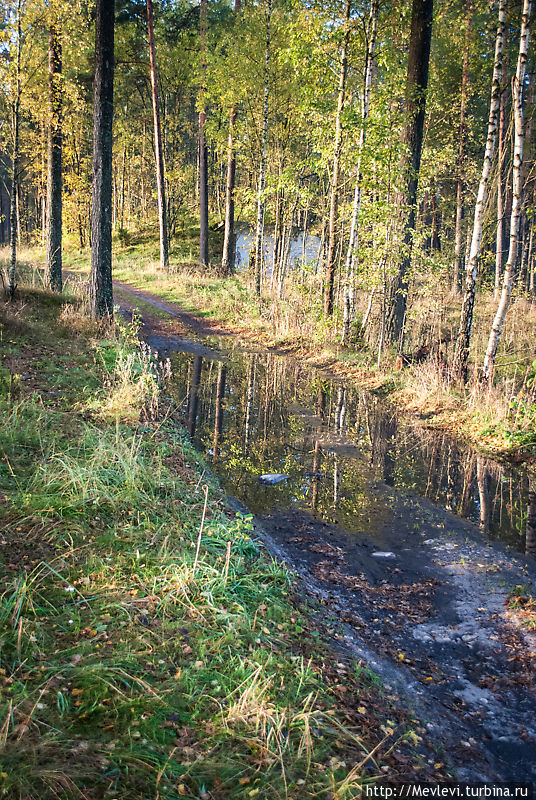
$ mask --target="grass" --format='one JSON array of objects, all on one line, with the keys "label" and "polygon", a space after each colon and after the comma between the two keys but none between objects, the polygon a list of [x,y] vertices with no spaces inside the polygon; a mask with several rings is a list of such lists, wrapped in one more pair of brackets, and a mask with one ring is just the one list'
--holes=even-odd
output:
[{"label": "grass", "polygon": [[[453,382],[444,365],[451,358],[458,324],[460,299],[444,289],[440,274],[430,278],[434,286],[413,287],[406,347],[409,353],[414,352],[423,344],[444,338],[443,361],[433,357],[402,370],[395,369],[394,354],[386,352],[377,366],[377,342],[379,327],[379,305],[374,306],[366,342],[357,334],[352,348],[344,349],[338,343],[339,319],[326,321],[322,311],[322,276],[311,273],[305,277],[288,275],[284,299],[273,302],[266,294],[259,300],[254,297],[246,274],[241,273],[231,278],[222,278],[216,269],[200,269],[195,260],[198,230],[191,219],[185,220],[171,251],[171,268],[166,274],[159,269],[157,243],[149,227],[129,235],[128,246],[117,239],[114,257],[114,276],[139,289],[150,291],[205,319],[224,323],[240,337],[291,352],[360,383],[390,398],[401,408],[425,418],[428,424],[450,429],[484,451],[505,456],[530,457],[536,445],[536,422],[534,408],[536,373],[533,350],[536,307],[521,294],[516,295],[506,321],[497,358],[495,384],[492,390],[482,386],[474,376],[468,387],[462,389]],[[496,305],[490,292],[483,290],[478,299],[473,329],[471,359],[476,368],[482,361]],[[72,250],[66,253],[66,265],[82,272],[87,268],[87,254]],[[358,299],[358,320],[364,314],[368,299],[364,292]],[[218,262],[219,235],[212,234],[213,261]]]},{"label": "grass", "polygon": [[80,798],[174,800],[178,798],[342,798],[358,796],[364,782],[385,774],[395,779],[434,772],[412,749],[417,723],[403,714],[363,668],[351,668],[327,648],[306,615],[295,604],[292,575],[253,541],[250,518],[230,513],[217,486],[208,480],[163,391],[168,376],[147,349],[139,349],[132,325],[101,331],[86,317],[81,296],[58,298],[22,282],[16,304],[0,306],[2,373],[0,401],[0,796],[19,799]]}]

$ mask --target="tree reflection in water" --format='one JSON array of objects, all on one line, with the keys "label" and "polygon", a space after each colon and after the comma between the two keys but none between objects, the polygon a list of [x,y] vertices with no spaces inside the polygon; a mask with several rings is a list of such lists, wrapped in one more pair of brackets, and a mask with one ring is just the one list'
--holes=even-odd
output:
[{"label": "tree reflection in water", "polygon": [[[242,500],[255,514],[298,507],[340,524],[351,531],[380,530],[390,514],[388,506],[379,500],[375,486],[382,484],[425,497],[455,513],[473,520],[484,533],[511,543],[536,556],[536,493],[521,470],[510,469],[464,448],[445,435],[406,420],[372,394],[331,379],[293,359],[271,353],[261,354],[230,353],[224,362],[215,363],[212,357],[177,352],[173,358],[173,390],[184,414],[185,423],[198,449],[211,461],[226,491]],[[289,479],[273,487],[262,486],[258,479],[263,473],[285,473]]]}]

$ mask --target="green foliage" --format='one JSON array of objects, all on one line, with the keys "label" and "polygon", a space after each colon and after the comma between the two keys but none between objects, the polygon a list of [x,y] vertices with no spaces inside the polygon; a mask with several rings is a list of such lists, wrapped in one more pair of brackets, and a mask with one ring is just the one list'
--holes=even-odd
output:
[{"label": "green foliage", "polygon": [[[152,362],[132,348],[132,326],[108,340],[92,340],[71,328],[68,349],[77,353],[83,376],[63,389],[72,398],[68,409],[56,398],[42,402],[53,359],[39,363],[40,392],[1,400],[4,425],[0,428],[2,544],[0,610],[0,641],[2,793],[21,798],[79,797],[89,787],[107,797],[196,798],[211,791],[238,798],[322,795],[332,790],[347,798],[357,794],[362,773],[349,778],[346,763],[364,763],[376,740],[367,732],[367,744],[345,727],[337,697],[323,673],[319,636],[291,603],[292,576],[251,541],[252,515],[228,516],[217,486],[208,483],[209,502],[204,526],[200,534],[204,489],[199,475],[188,466],[194,451],[167,416],[122,422],[132,412],[129,404],[110,423],[105,412],[109,386],[128,377],[141,412],[146,400],[135,391],[144,370],[148,386],[154,375]],[[58,335],[61,305],[34,309],[49,331],[48,346],[58,353],[67,345]],[[371,675],[347,678],[347,685],[369,703]],[[369,762],[368,779],[378,770],[378,753]],[[200,535],[199,559],[194,558]]]}]

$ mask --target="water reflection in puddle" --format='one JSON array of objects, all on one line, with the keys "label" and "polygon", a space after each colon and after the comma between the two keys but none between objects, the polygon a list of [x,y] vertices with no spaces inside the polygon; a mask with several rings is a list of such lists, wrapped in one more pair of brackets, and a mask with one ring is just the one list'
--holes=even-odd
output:
[{"label": "water reflection in puddle", "polygon": [[[427,498],[458,515],[474,521],[485,533],[536,556],[536,543],[532,534],[525,540],[528,483],[524,472],[499,464],[458,446],[448,436],[402,421],[392,409],[371,394],[354,387],[349,388],[288,357],[271,354],[227,353],[224,359],[180,352],[172,354],[173,392],[193,441],[219,477],[225,491],[241,500],[255,514],[294,509],[306,510],[351,532],[380,533],[391,513],[377,488],[383,484]],[[289,478],[268,486],[259,476],[271,473],[285,474]]]}]

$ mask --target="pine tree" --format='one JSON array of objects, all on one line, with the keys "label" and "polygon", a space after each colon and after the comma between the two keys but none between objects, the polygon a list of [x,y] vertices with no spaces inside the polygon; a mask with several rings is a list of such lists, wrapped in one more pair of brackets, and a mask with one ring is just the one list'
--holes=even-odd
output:
[{"label": "pine tree", "polygon": [[94,121],[93,156],[91,277],[90,290],[90,299],[92,315],[99,319],[113,316],[112,253],[112,171],[114,47],[115,0],[96,0],[95,48]]}]

